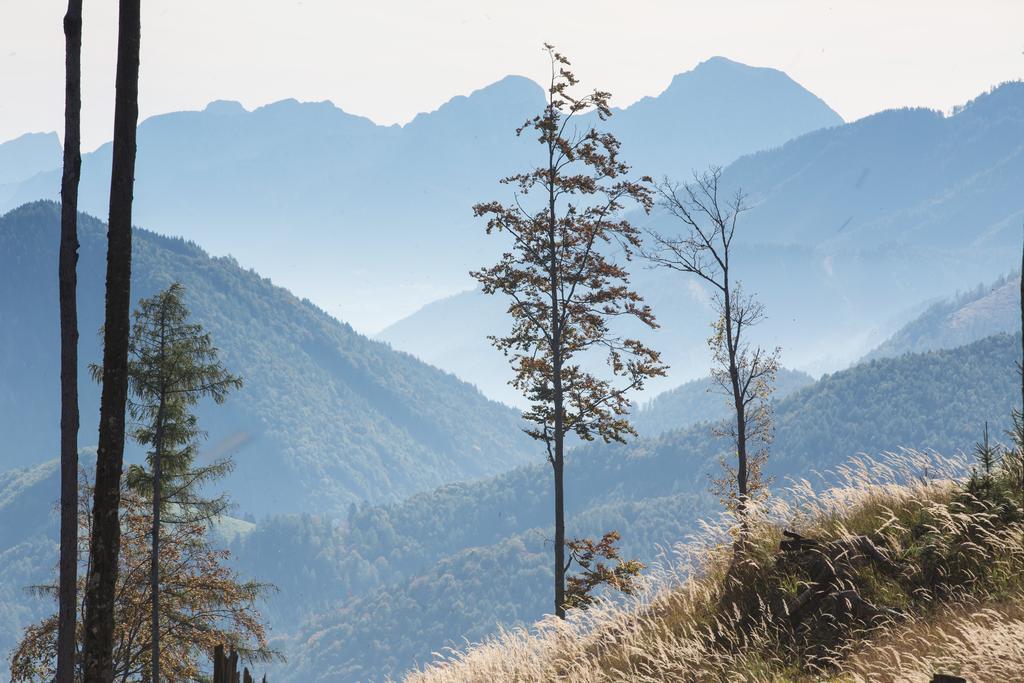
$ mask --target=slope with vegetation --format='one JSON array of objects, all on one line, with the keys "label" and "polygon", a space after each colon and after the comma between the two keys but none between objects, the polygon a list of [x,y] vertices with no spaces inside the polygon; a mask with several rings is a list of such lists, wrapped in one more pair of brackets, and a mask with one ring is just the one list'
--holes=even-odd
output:
[{"label": "slope with vegetation", "polygon": [[[342,514],[349,502],[393,500],[452,481],[495,474],[527,461],[535,451],[521,432],[519,417],[512,409],[490,401],[454,377],[368,339],[229,258],[213,259],[193,244],[136,229],[134,242],[133,299],[151,295],[174,281],[182,282],[195,318],[215,339],[225,363],[245,379],[245,387],[222,410],[200,405],[199,419],[210,435],[200,459],[237,451],[237,467],[228,484],[231,496],[244,510],[259,513],[311,511]],[[58,373],[55,261],[60,207],[46,202],[27,205],[0,218],[0,377],[0,428],[6,435],[3,463],[17,467],[48,460],[57,454],[58,407],[54,399]],[[81,214],[79,284],[82,442],[93,440],[99,395],[84,366],[100,359],[98,331],[102,318],[105,225]]]},{"label": "slope with vegetation", "polygon": [[865,357],[868,359],[897,356],[903,353],[955,347],[1001,332],[1012,333],[1020,329],[1020,278],[1004,276],[987,285],[982,285],[949,299],[932,304],[922,314],[899,329],[881,345]]},{"label": "slope with vegetation", "polygon": [[57,514],[54,507],[59,489],[59,465],[56,459],[30,468],[16,468],[0,472],[0,678],[6,679],[8,655],[17,642],[22,628],[47,614],[50,605],[29,598],[29,587],[46,582],[56,567],[57,543]]},{"label": "slope with vegetation", "polygon": [[[316,514],[260,516],[255,524],[238,521],[219,529],[238,572],[280,587],[263,608],[273,645],[289,656],[289,665],[272,670],[272,681],[317,681],[346,682],[397,676],[415,664],[430,661],[431,653],[494,633],[498,626],[531,623],[549,610],[551,493],[546,465],[540,463],[476,482],[455,483],[388,505],[350,504],[340,519]],[[902,446],[933,447],[946,454],[970,447],[987,419],[993,437],[1000,437],[1005,415],[1019,398],[1019,385],[1011,370],[1019,352],[1019,339],[1003,335],[953,350],[875,361],[830,376],[777,402],[778,431],[771,469],[781,484],[787,476],[807,477],[809,470],[833,468],[858,450],[873,453]],[[566,498],[569,536],[593,536],[614,528],[622,534],[623,554],[656,565],[660,551],[699,531],[697,522],[718,507],[707,491],[708,475],[717,472],[716,456],[725,448],[705,424],[687,426],[623,446],[592,445],[572,451],[566,466],[571,473]],[[1,495],[0,533],[5,595],[3,643],[12,647],[19,627],[43,615],[45,601],[26,599],[21,587],[49,580],[56,539],[55,517],[47,514],[53,500],[39,492],[56,491],[57,468],[52,462],[27,471],[7,473]],[[18,522],[26,517],[41,521],[40,528]]]},{"label": "slope with vegetation", "polygon": [[[631,420],[639,435],[643,437],[655,437],[665,432],[679,429],[681,425],[702,422],[719,422],[729,416],[730,404],[720,388],[709,378],[701,378],[662,393],[645,403],[636,411]],[[813,384],[815,380],[806,373],[781,367],[777,372],[772,397],[775,401],[781,400],[798,390]]]},{"label": "slope with vegetation", "polygon": [[945,460],[909,452],[876,460],[866,459],[846,468],[839,487],[819,493],[802,486],[749,515],[750,540],[738,564],[727,518],[697,542],[679,547],[680,562],[653,579],[643,600],[593,610],[568,624],[547,619],[532,632],[519,628],[472,648],[446,656],[405,678],[411,683],[439,683],[468,680],[515,681],[646,681],[685,680],[808,681],[928,680],[935,673],[964,675],[970,680],[1013,680],[1024,663],[1019,637],[1024,634],[1024,513],[1020,503],[1019,447],[1006,457],[1016,462],[999,473],[985,494],[963,483],[964,460]]},{"label": "slope with vegetation", "polygon": [[[353,506],[340,524],[310,516],[260,520],[252,531],[236,538],[230,547],[240,570],[279,584],[282,598],[271,600],[266,613],[292,663],[273,673],[280,681],[322,681],[353,681],[399,674],[415,662],[426,662],[434,651],[494,632],[499,625],[530,623],[548,611],[551,489],[546,465],[539,464],[477,482],[454,484],[387,506]],[[934,448],[948,454],[971,446],[986,420],[996,436],[1019,395],[1019,385],[1011,371],[1019,350],[1019,337],[999,336],[959,349],[875,362],[832,375],[777,402],[779,427],[769,471],[782,486],[788,477],[813,477],[812,471],[835,468],[856,452],[876,453],[906,447]],[[593,536],[614,528],[622,534],[623,555],[655,565],[663,549],[699,531],[698,521],[719,507],[707,490],[710,475],[718,475],[717,458],[727,447],[702,423],[622,446],[589,445],[569,453],[566,499],[569,536]],[[296,573],[295,557],[307,558]]]}]

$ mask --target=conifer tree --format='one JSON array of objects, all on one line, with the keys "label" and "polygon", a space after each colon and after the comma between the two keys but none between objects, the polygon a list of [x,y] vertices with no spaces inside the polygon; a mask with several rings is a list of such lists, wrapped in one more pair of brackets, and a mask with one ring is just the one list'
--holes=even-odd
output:
[{"label": "conifer tree", "polygon": [[134,424],[131,435],[136,442],[147,448],[148,469],[133,464],[127,472],[127,485],[151,501],[151,559],[150,578],[152,683],[160,682],[160,543],[164,522],[181,524],[207,521],[224,510],[224,498],[206,499],[201,494],[202,484],[226,473],[231,463],[224,461],[198,468],[194,465],[197,444],[201,434],[193,408],[204,396],[222,404],[229,392],[242,386],[242,380],[225,369],[209,336],[200,325],[189,321],[189,312],[183,301],[184,289],[178,282],[151,298],[142,300],[136,312],[129,349],[129,411]]},{"label": "conifer tree", "polygon": [[[255,603],[272,587],[242,578],[230,567],[228,552],[211,547],[208,537],[210,525],[199,520],[170,525],[159,548],[165,599],[161,604],[161,670],[164,681],[197,681],[204,680],[202,666],[217,644],[236,650],[251,661],[268,661],[279,657],[267,644],[265,626]],[[150,585],[152,510],[150,501],[131,489],[123,487],[119,520],[122,531],[112,630],[111,680],[132,683],[148,680],[151,674]],[[49,683],[54,678],[57,642],[57,615],[52,615],[26,628],[21,640],[10,656],[11,683]],[[91,487],[83,481],[78,521],[84,564],[93,530],[88,502]],[[83,661],[79,660],[73,670],[74,681],[83,680]],[[80,628],[72,644],[81,648],[85,633]],[[56,586],[37,587],[44,594],[55,593]],[[85,572],[79,577],[80,589],[84,589]]]},{"label": "conifer tree", "polygon": [[1002,459],[1001,450],[999,446],[991,443],[989,436],[988,421],[984,424],[982,440],[974,445],[974,453],[977,464],[973,471],[969,484],[971,489],[987,499],[991,496],[994,482],[994,474]]}]

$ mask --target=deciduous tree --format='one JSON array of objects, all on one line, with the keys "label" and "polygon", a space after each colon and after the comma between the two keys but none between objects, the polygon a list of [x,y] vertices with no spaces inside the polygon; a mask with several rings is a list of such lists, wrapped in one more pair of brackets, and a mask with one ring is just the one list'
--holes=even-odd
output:
[{"label": "deciduous tree", "polygon": [[[565,617],[565,575],[567,570],[564,510],[564,452],[567,433],[586,440],[620,441],[633,431],[627,418],[630,392],[642,388],[646,379],[664,373],[657,353],[635,339],[619,337],[609,324],[616,318],[632,318],[655,328],[655,315],[631,287],[625,265],[640,246],[640,232],[620,214],[630,203],[648,211],[653,196],[645,180],[629,179],[629,167],[619,157],[619,143],[611,134],[582,123],[581,114],[590,110],[599,123],[611,115],[608,92],[596,91],[579,97],[571,91],[578,84],[567,59],[546,44],[552,67],[545,110],[516,131],[537,136],[544,162],[536,168],[502,179],[515,189],[515,201],[507,205],[496,201],[475,205],[474,215],[487,218],[487,233],[504,233],[512,244],[495,265],[472,273],[487,294],[505,294],[511,301],[508,311],[513,323],[510,334],[490,338],[509,357],[514,373],[511,382],[531,403],[524,417],[531,425],[526,432],[544,443],[554,479],[555,614]],[[585,354],[602,353],[612,377],[600,377],[584,368]]]},{"label": "deciduous tree", "polygon": [[773,434],[772,411],[769,399],[778,366],[779,348],[768,351],[749,343],[749,329],[765,319],[764,305],[744,292],[733,270],[733,243],[739,219],[746,209],[744,194],[740,190],[726,198],[720,188],[721,170],[713,167],[709,172],[694,175],[693,182],[682,184],[665,181],[658,185],[662,206],[683,225],[682,235],[651,232],[652,245],[644,254],[657,265],[696,276],[712,290],[718,315],[708,342],[713,358],[712,379],[728,398],[735,415],[719,433],[730,438],[735,448],[736,466],[723,462],[727,476],[715,482],[715,488],[725,503],[742,516],[751,500],[767,489],[762,470]]},{"label": "deciduous tree", "polygon": [[[596,600],[596,591],[602,586],[607,586],[631,596],[636,592],[636,579],[644,565],[636,560],[623,560],[616,545],[620,537],[618,531],[611,531],[604,534],[601,540],[596,542],[590,539],[574,539],[567,544],[571,559],[579,566],[579,572],[567,579],[566,606],[570,608],[586,608]],[[612,563],[601,562],[600,557]]]}]

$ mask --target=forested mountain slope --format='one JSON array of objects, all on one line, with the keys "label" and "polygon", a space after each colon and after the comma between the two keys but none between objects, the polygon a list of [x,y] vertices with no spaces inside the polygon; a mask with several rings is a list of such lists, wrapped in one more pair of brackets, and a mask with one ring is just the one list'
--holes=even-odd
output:
[{"label": "forested mountain slope", "polygon": [[[264,520],[231,546],[240,569],[278,583],[283,590],[267,611],[292,661],[274,675],[282,681],[357,681],[393,675],[443,647],[494,632],[496,624],[529,623],[549,610],[551,485],[549,466],[542,464],[518,469],[488,480],[447,486],[392,506],[353,506],[340,526],[310,516]],[[873,454],[902,447],[932,448],[945,453],[971,449],[987,419],[993,436],[1000,438],[1020,389],[1012,365],[1019,356],[1020,338],[1000,335],[957,349],[875,361],[827,377],[779,401],[776,410],[778,429],[768,470],[782,486],[790,476],[818,481],[817,473],[837,467],[859,452]],[[697,521],[715,516],[719,503],[707,492],[710,475],[718,476],[718,456],[728,454],[728,444],[712,436],[710,424],[688,426],[626,445],[591,445],[573,450],[566,469],[568,534],[596,536],[612,528],[621,532],[625,553],[651,563],[665,549],[696,531]],[[295,572],[296,557],[310,558]]]},{"label": "forested mountain slope", "polygon": [[59,496],[59,465],[55,459],[29,468],[18,468],[0,471],[0,679],[6,680],[9,652],[15,645],[24,627],[49,613],[52,607],[47,600],[31,597],[30,586],[47,582],[56,571],[58,551],[57,540],[57,515],[55,504]]},{"label": "forested mountain slope", "polygon": [[[178,280],[186,286],[186,302],[220,348],[225,365],[245,379],[245,387],[221,406],[203,405],[199,422],[211,435],[203,450],[207,457],[234,452],[237,466],[227,483],[233,499],[252,513],[294,512],[343,513],[349,502],[395,500],[451,481],[494,474],[540,456],[521,430],[517,412],[488,400],[470,386],[445,373],[369,339],[228,258],[214,259],[193,244],[137,229],[134,242],[133,302]],[[0,459],[7,467],[38,463],[56,456],[59,424],[56,254],[58,244],[59,206],[46,202],[26,205],[0,218],[0,430],[5,434]],[[79,304],[81,347],[82,445],[94,442],[99,391],[84,368],[99,359],[105,256],[105,225],[83,214],[80,221]]]},{"label": "forested mountain slope", "polygon": [[[641,437],[656,437],[664,432],[678,429],[682,425],[701,422],[716,422],[728,416],[730,411],[729,401],[718,385],[708,377],[688,382],[674,389],[661,393],[635,410],[631,421]],[[779,401],[799,389],[813,384],[815,380],[809,374],[780,367],[773,388],[772,400]]]},{"label": "forested mountain slope", "polygon": [[1003,277],[988,285],[982,285],[947,300],[935,303],[918,317],[908,323],[867,356],[868,359],[896,356],[908,352],[917,352],[943,348],[953,348],[999,332],[1012,332],[1021,328],[1020,293],[1020,277]]},{"label": "forested mountain slope", "polygon": [[[529,623],[549,610],[551,485],[549,466],[538,463],[475,482],[454,483],[389,505],[351,505],[340,518],[310,514],[260,516],[255,525],[229,541],[235,566],[246,576],[274,583],[281,589],[263,609],[277,643],[289,657],[290,664],[273,671],[272,681],[377,681],[388,673],[396,675],[445,646],[493,633],[498,624]],[[961,348],[869,362],[830,376],[779,401],[776,408],[778,428],[769,468],[781,485],[787,477],[816,478],[814,472],[831,469],[859,451],[873,453],[902,446],[932,448],[948,453],[970,448],[986,419],[998,438],[1020,390],[1013,367],[1019,353],[1020,337],[998,335]],[[567,467],[568,534],[594,536],[613,528],[621,532],[625,554],[647,561],[693,532],[698,521],[715,515],[719,503],[707,492],[709,474],[717,474],[717,456],[728,450],[706,424],[682,426],[659,437],[616,446],[591,445],[571,451]],[[45,600],[25,600],[20,587],[47,579],[54,569],[56,525],[50,507],[58,492],[55,461],[31,469],[0,474],[0,598],[19,595],[20,607],[1,610],[0,645],[13,644],[17,629],[49,607]]]},{"label": "forested mountain slope", "polygon": [[[376,331],[432,300],[468,287],[468,272],[501,251],[472,216],[471,205],[492,198],[501,177],[527,169],[536,157],[534,140],[515,137],[515,129],[544,108],[544,90],[526,77],[510,76],[419,116],[404,126],[380,126],[325,102],[280,101],[247,112],[238,102],[214,102],[203,111],[170,113],[145,120],[139,128],[134,214],[139,223],[160,232],[190,238],[215,255],[231,255],[362,331]],[[779,145],[796,135],[842,122],[834,110],[777,70],[749,67],[717,57],[675,77],[664,92],[616,112],[609,125],[623,139],[623,157],[642,175],[682,174],[695,165],[727,164],[741,154]],[[83,157],[80,207],[87,212],[105,216],[110,170],[110,145]],[[39,198],[57,199],[60,172],[55,170],[21,184],[7,201],[0,195],[0,211]],[[583,73],[583,88],[602,87]]]}]

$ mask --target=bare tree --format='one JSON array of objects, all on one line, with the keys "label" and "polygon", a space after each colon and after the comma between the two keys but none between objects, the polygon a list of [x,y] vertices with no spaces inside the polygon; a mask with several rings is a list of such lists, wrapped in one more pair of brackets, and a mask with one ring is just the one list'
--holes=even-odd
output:
[{"label": "bare tree", "polygon": [[[577,82],[566,59],[547,44],[552,66],[546,109],[516,132],[534,134],[541,145],[542,165],[501,181],[517,189],[515,203],[488,202],[474,206],[475,215],[488,217],[487,232],[505,232],[513,243],[495,265],[472,273],[487,294],[502,293],[511,300],[512,331],[505,337],[491,337],[495,346],[509,356],[515,374],[511,382],[532,404],[523,417],[532,424],[526,433],[544,443],[554,476],[555,522],[555,614],[564,618],[566,606],[565,577],[567,570],[564,507],[564,451],[566,434],[574,433],[583,440],[622,441],[627,434],[635,434],[628,421],[629,392],[642,388],[646,379],[664,373],[657,353],[636,340],[620,338],[610,328],[611,319],[629,317],[655,328],[653,312],[629,286],[628,272],[623,265],[640,245],[640,231],[619,215],[626,204],[637,204],[646,211],[652,203],[647,183],[628,179],[629,166],[619,160],[619,142],[611,135],[587,126],[581,131],[570,126],[578,113],[594,109],[600,121],[610,115],[609,94],[600,90],[578,98],[569,92]],[[604,354],[613,379],[599,377],[582,368],[580,356],[592,351]],[[618,263],[607,254],[615,248],[623,257]]]},{"label": "bare tree", "polygon": [[745,196],[740,190],[726,198],[720,194],[721,169],[714,168],[695,176],[692,182],[683,184],[666,181],[659,184],[660,204],[685,227],[681,236],[650,232],[653,245],[643,253],[658,266],[696,276],[712,289],[718,317],[708,342],[714,361],[712,376],[714,382],[728,398],[734,411],[734,418],[718,433],[731,439],[736,449],[736,467],[724,461],[726,476],[716,482],[716,491],[742,518],[750,501],[766,490],[767,483],[762,474],[773,432],[772,411],[769,400],[778,366],[779,348],[769,351],[750,345],[747,331],[765,318],[765,306],[743,290],[733,271],[732,248],[738,221],[746,209]]},{"label": "bare tree", "polygon": [[78,189],[81,163],[80,144],[82,0],[69,0],[67,12],[63,21],[66,49],[65,127],[61,195],[61,228],[58,271],[61,348],[61,410],[60,427],[61,495],[60,550],[58,592],[58,634],[56,683],[73,683],[76,634],[78,498],[78,471],[77,440],[79,428],[78,383],[78,330],[76,298],[78,249],[77,226]]},{"label": "bare tree", "polygon": [[130,291],[132,236],[132,210],[138,113],[138,81],[141,25],[140,0],[121,0],[119,6],[119,29],[117,53],[115,111],[109,212],[102,386],[96,474],[92,512],[93,533],[91,538],[89,571],[86,586],[83,656],[83,683],[109,683],[113,676],[113,645],[115,602],[120,542],[120,499],[128,383],[128,350],[130,330]]}]

